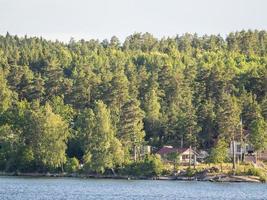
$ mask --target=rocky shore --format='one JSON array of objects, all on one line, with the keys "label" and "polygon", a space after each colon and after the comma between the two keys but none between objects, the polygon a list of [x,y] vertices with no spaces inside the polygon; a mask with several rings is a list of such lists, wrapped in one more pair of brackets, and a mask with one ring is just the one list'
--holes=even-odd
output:
[{"label": "rocky shore", "polygon": [[196,176],[191,177],[185,176],[166,176],[144,177],[123,176],[117,175],[118,176],[111,175],[107,175],[85,174],[79,174],[75,173],[71,174],[63,173],[10,173],[2,172],[1,171],[0,176],[12,176],[33,177],[63,177],[84,178],[88,178],[109,179],[114,179],[135,180],[167,180],[188,181],[200,181],[221,182],[246,182],[261,183],[261,181],[259,177],[255,176],[240,176],[221,174],[214,175]]}]

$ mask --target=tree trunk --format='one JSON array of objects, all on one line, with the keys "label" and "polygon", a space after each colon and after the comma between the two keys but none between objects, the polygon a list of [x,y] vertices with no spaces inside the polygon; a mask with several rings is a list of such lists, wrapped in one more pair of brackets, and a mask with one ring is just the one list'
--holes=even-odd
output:
[{"label": "tree trunk", "polygon": [[235,148],[235,142],[234,139],[232,143],[233,149],[233,157],[232,162],[233,166],[232,167],[234,172],[236,169],[236,157],[235,153],[236,155]]},{"label": "tree trunk", "polygon": [[137,154],[136,149],[136,145],[134,145],[134,160],[136,163],[137,159]]},{"label": "tree trunk", "polygon": [[189,148],[189,168],[191,168],[191,145]]}]

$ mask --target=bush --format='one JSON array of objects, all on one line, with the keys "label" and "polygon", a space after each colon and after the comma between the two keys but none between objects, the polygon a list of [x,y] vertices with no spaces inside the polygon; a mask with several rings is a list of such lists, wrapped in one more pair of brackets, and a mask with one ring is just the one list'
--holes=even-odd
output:
[{"label": "bush", "polygon": [[71,173],[77,172],[79,169],[79,162],[77,158],[73,157],[74,158],[68,158],[66,164],[65,163],[65,168],[66,172]]},{"label": "bush", "polygon": [[260,176],[262,173],[262,172],[259,168],[251,167],[246,171],[247,176],[248,175],[256,176]]},{"label": "bush", "polygon": [[265,175],[263,175],[259,177],[261,182],[266,183],[267,181],[267,176]]},{"label": "bush", "polygon": [[251,165],[244,167],[243,170],[241,168],[237,168],[235,172],[236,175],[244,175],[255,176],[259,177],[260,181],[263,182],[267,182],[267,175],[265,171],[263,169],[257,168]]},{"label": "bush", "polygon": [[186,170],[186,174],[185,175],[189,177],[191,177],[195,176],[198,171],[196,169],[188,167]]},{"label": "bush", "polygon": [[259,177],[261,182],[267,182],[267,175],[265,171],[259,168],[253,167],[251,167],[251,169],[250,167],[246,173],[248,175],[257,176]]},{"label": "bush", "polygon": [[121,168],[120,172],[122,175],[141,176],[151,177],[152,176],[157,176],[161,174],[163,170],[163,164],[159,156],[157,155],[147,155],[143,160],[136,162],[131,163],[126,166],[122,169]]}]

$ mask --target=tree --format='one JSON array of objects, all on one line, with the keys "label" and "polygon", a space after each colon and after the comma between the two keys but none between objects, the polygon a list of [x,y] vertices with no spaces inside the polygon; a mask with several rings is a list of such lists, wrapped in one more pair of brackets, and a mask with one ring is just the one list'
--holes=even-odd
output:
[{"label": "tree", "polygon": [[57,96],[61,95],[63,93],[62,88],[63,90],[63,80],[64,82],[63,71],[61,67],[60,69],[59,62],[57,59],[52,59],[48,61],[47,60],[45,71],[44,69],[45,78],[46,76],[45,82],[45,86],[46,90],[45,95],[46,93],[46,98],[48,99],[52,96],[56,95]]},{"label": "tree", "polygon": [[163,164],[159,155],[157,154],[155,155],[148,155],[145,157],[142,169],[145,176],[158,176],[162,173],[163,169]]},{"label": "tree", "polygon": [[262,115],[267,122],[267,94],[261,104]]},{"label": "tree", "polygon": [[260,106],[257,102],[255,96],[254,98],[251,94],[246,98],[244,100],[243,104],[242,119],[243,123],[244,121],[245,127],[245,128],[249,130],[251,129],[250,125],[251,126],[252,121],[257,120],[261,115],[261,110]]},{"label": "tree", "polygon": [[94,74],[90,68],[84,68],[86,67],[82,68],[77,71],[74,70],[74,80],[71,93],[67,95],[66,94],[67,102],[68,102],[75,106],[74,107],[74,108],[79,109],[88,108],[93,102],[93,101],[92,97],[95,96],[93,88],[99,83],[98,79],[95,74]]},{"label": "tree", "polygon": [[14,166],[16,163],[16,154],[18,150],[19,140],[19,135],[15,133],[11,126],[6,124],[7,125],[4,125],[0,126],[0,170],[5,170],[9,171],[10,170],[14,170]]},{"label": "tree", "polygon": [[119,38],[115,36],[111,36],[113,37],[110,39],[110,47],[115,48],[115,49],[119,48],[120,44]]},{"label": "tree", "polygon": [[55,168],[62,167],[66,160],[65,152],[67,147],[66,143],[69,135],[69,131],[67,123],[58,115],[52,112],[52,108],[48,103],[43,107],[42,107],[36,111],[30,111],[28,121],[31,122],[26,125],[27,135],[25,132],[26,140],[26,145],[31,146],[33,150],[35,160],[37,164],[44,170],[51,168]]},{"label": "tree", "polygon": [[107,169],[111,169],[118,165],[122,165],[123,152],[121,149],[121,144],[115,136],[114,128],[111,123],[110,112],[105,104],[101,101],[97,101],[94,110],[96,123],[91,136],[89,136],[88,144],[86,148],[86,152],[84,157],[86,164],[90,169],[90,170],[94,171],[98,173],[103,173]]},{"label": "tree", "polygon": [[[71,40],[68,44],[36,37],[0,36],[0,127],[8,134],[16,136],[16,142],[2,141],[5,147],[5,169],[12,171],[59,171],[58,163],[64,163],[64,151],[70,159],[75,157],[86,165],[90,172],[102,172],[107,169],[116,169],[123,165],[144,167],[140,154],[140,147],[144,144],[149,144],[157,148],[167,144],[171,145],[206,149],[210,150],[221,137],[228,145],[234,140],[242,140],[239,133],[249,133],[255,144],[259,142],[257,138],[261,138],[257,132],[261,120],[266,120],[267,102],[266,98],[267,84],[267,31],[248,30],[229,34],[225,39],[218,35],[208,35],[200,36],[188,33],[181,36],[157,39],[148,33],[136,33],[126,38],[122,45],[115,35],[110,41],[86,40],[82,39],[78,41]],[[99,123],[99,118],[108,121],[108,130],[104,128],[106,123]],[[95,104],[101,102],[106,105],[104,110]],[[133,158],[136,151],[137,161],[129,164]],[[46,108],[46,104],[50,104],[50,112]],[[65,128],[69,130],[65,138]],[[56,153],[51,156],[53,149]]]},{"label": "tree", "polygon": [[134,99],[129,101],[122,107],[121,116],[118,137],[122,143],[124,147],[125,151],[125,157],[126,155],[130,158],[133,153],[134,157],[135,162],[138,154],[140,154],[141,147],[144,142],[144,138],[145,134],[143,124],[144,113],[140,108],[140,103],[138,100]]},{"label": "tree", "polygon": [[8,87],[7,82],[5,78],[4,71],[0,69],[0,114],[8,109],[9,106],[11,105],[12,101],[10,101],[12,94],[12,93]]},{"label": "tree", "polygon": [[72,173],[77,172],[77,171],[79,168],[79,162],[77,158],[73,157],[72,158],[68,158],[64,168],[65,168],[65,169],[68,173]]},{"label": "tree", "polygon": [[147,136],[152,138],[156,143],[159,142],[160,139],[156,133],[157,132],[160,125],[160,119],[161,115],[160,111],[161,105],[160,107],[159,99],[156,92],[156,90],[157,89],[151,88],[145,98],[145,109],[146,113],[145,120],[145,131],[146,131],[148,135]]},{"label": "tree", "polygon": [[[240,107],[238,106],[236,98],[231,96],[228,94],[224,94],[223,93],[222,102],[218,110],[217,116],[218,126],[219,137],[221,137],[225,138],[229,145],[232,141],[234,145],[234,143],[237,139],[236,136],[240,129]],[[235,171],[236,165],[235,166],[236,163],[235,152],[233,151],[232,161],[233,163],[233,168]]]},{"label": "tree", "polygon": [[129,96],[128,87],[129,83],[127,78],[122,70],[118,71],[117,71],[114,76],[110,82],[110,88],[105,92],[107,92],[105,96],[108,97],[105,99],[108,105],[112,108],[111,110],[112,120],[115,127],[116,128],[118,128],[119,124],[118,125],[120,118],[122,106],[126,103],[129,98]]},{"label": "tree", "polygon": [[197,146],[197,135],[201,129],[198,125],[197,122],[196,110],[195,110],[194,106],[193,106],[191,101],[189,100],[187,108],[187,113],[186,111],[185,116],[183,120],[183,135],[185,135],[185,138],[189,146],[193,146],[195,149]]},{"label": "tree", "polygon": [[238,132],[240,123],[240,107],[238,106],[237,99],[228,94],[224,94],[222,98],[222,100],[221,104],[218,109],[217,115],[218,129],[219,135],[220,137],[224,137],[228,143],[230,140],[234,140],[236,139],[235,137]]},{"label": "tree", "polygon": [[214,102],[210,99],[205,101],[199,106],[197,116],[198,116],[198,120],[201,127],[201,131],[199,137],[199,141],[200,139],[201,146],[210,148],[212,147],[214,143],[214,139],[216,138],[216,127],[215,129],[216,123],[216,118],[215,107]]},{"label": "tree", "polygon": [[267,124],[265,120],[261,117],[257,119],[253,121],[252,120],[251,126],[250,141],[252,144],[256,152],[257,151],[261,150],[267,147]]},{"label": "tree", "polygon": [[44,87],[45,83],[40,74],[34,76],[32,81],[28,86],[28,92],[26,96],[26,97],[28,101],[39,100],[41,103],[43,100],[45,92],[45,88]]},{"label": "tree", "polygon": [[210,155],[210,161],[214,163],[219,163],[221,167],[221,173],[223,170],[223,164],[226,160],[227,162],[228,154],[228,147],[227,143],[224,138],[222,138],[218,140],[217,143],[214,148],[212,148]]},{"label": "tree", "polygon": [[66,122],[71,123],[73,119],[74,112],[73,108],[69,105],[64,103],[64,99],[62,97],[58,96],[53,96],[55,97],[52,97],[50,104],[52,108],[54,113],[60,115]]}]

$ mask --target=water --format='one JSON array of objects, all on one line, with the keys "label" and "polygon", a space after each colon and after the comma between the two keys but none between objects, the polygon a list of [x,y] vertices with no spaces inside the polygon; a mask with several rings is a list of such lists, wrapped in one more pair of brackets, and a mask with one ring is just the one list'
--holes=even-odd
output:
[{"label": "water", "polygon": [[80,200],[95,199],[99,200],[104,199],[134,199],[138,200],[145,199],[151,200],[162,199],[169,199],[196,200],[200,199],[211,200],[239,200],[243,199],[250,200],[267,200],[267,184],[247,183],[221,183],[199,182],[164,181],[140,180],[117,180],[95,179],[54,178],[34,178],[12,177],[0,177],[0,200]]}]

